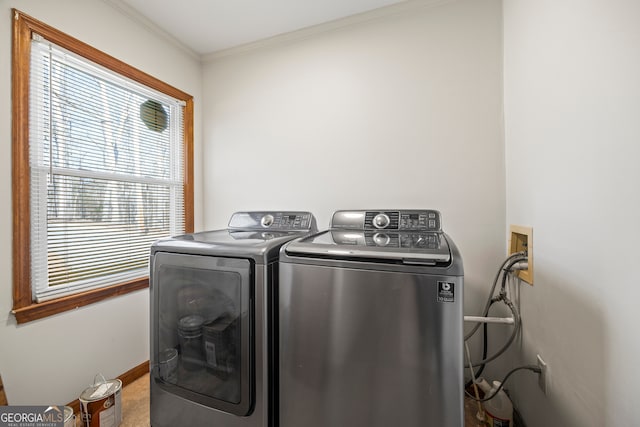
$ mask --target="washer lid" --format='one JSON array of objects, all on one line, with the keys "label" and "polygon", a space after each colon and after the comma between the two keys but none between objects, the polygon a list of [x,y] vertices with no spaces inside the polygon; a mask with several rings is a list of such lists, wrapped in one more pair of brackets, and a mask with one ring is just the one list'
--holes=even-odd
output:
[{"label": "washer lid", "polygon": [[350,258],[376,260],[390,260],[399,261],[406,264],[424,264],[431,265],[450,262],[451,258],[450,246],[443,232],[411,231],[395,232],[377,231],[337,230],[333,229],[290,242],[285,248],[286,253],[290,255],[309,256],[316,256],[332,258]]},{"label": "washer lid", "polygon": [[264,260],[270,260],[277,257],[279,248],[285,243],[309,233],[289,231],[285,232],[277,231],[246,231],[216,230],[194,233],[157,240],[151,247],[152,254],[159,251],[201,255],[242,257],[247,258],[252,258],[257,261]]},{"label": "washer lid", "polygon": [[259,212],[237,212],[230,218],[229,229],[199,232],[157,240],[152,246],[151,253],[163,251],[189,254],[251,258],[259,262],[267,262],[277,259],[279,249],[285,243],[291,240],[317,231],[315,218],[310,212],[290,211],[261,211]]}]

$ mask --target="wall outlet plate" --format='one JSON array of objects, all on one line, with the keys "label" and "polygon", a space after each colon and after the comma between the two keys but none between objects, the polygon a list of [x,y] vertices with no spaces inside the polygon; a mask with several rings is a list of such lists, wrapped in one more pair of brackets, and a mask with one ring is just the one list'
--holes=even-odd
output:
[{"label": "wall outlet plate", "polygon": [[528,269],[517,272],[517,277],[533,286],[533,270],[534,263],[533,252],[533,236],[532,227],[528,227],[516,225],[510,225],[510,232],[508,244],[508,255],[519,252],[526,251],[528,259]]},{"label": "wall outlet plate", "polygon": [[541,370],[539,374],[538,380],[539,386],[544,394],[548,393],[547,392],[548,369],[547,365],[538,353],[537,358],[537,365]]}]

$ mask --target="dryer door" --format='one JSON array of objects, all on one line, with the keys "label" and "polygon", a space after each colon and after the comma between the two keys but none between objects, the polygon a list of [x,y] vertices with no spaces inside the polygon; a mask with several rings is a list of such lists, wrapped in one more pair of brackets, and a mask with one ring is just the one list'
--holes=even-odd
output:
[{"label": "dryer door", "polygon": [[253,313],[252,304],[252,264],[249,260],[158,252],[153,256],[151,266],[152,380],[166,391],[207,406],[240,416],[248,415],[252,408],[253,385],[252,348]]}]

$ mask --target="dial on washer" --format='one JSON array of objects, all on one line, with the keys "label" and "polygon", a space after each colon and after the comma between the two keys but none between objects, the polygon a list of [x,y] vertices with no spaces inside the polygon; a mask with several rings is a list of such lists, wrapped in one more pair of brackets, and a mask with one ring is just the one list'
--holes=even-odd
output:
[{"label": "dial on washer", "polygon": [[266,228],[270,227],[273,223],[274,222],[274,218],[272,215],[268,214],[261,218],[261,226],[265,228]]},{"label": "dial on washer", "polygon": [[378,229],[383,229],[387,227],[390,223],[390,219],[389,216],[383,213],[380,213],[373,218],[372,222],[374,227]]}]

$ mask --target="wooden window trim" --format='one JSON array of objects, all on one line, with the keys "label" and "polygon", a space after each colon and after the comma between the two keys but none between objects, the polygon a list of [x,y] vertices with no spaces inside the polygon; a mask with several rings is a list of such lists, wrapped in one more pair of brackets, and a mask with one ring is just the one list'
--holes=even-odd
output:
[{"label": "wooden window trim", "polygon": [[149,286],[148,277],[63,297],[40,303],[35,303],[32,298],[30,263],[30,181],[29,158],[29,97],[30,51],[32,34],[37,33],[51,42],[133,80],[185,102],[184,117],[184,204],[185,232],[192,232],[194,220],[193,151],[193,97],[123,62],[15,9],[12,9],[13,30],[12,47],[12,162],[13,244],[13,312],[19,324],[35,320],[145,288]]}]

